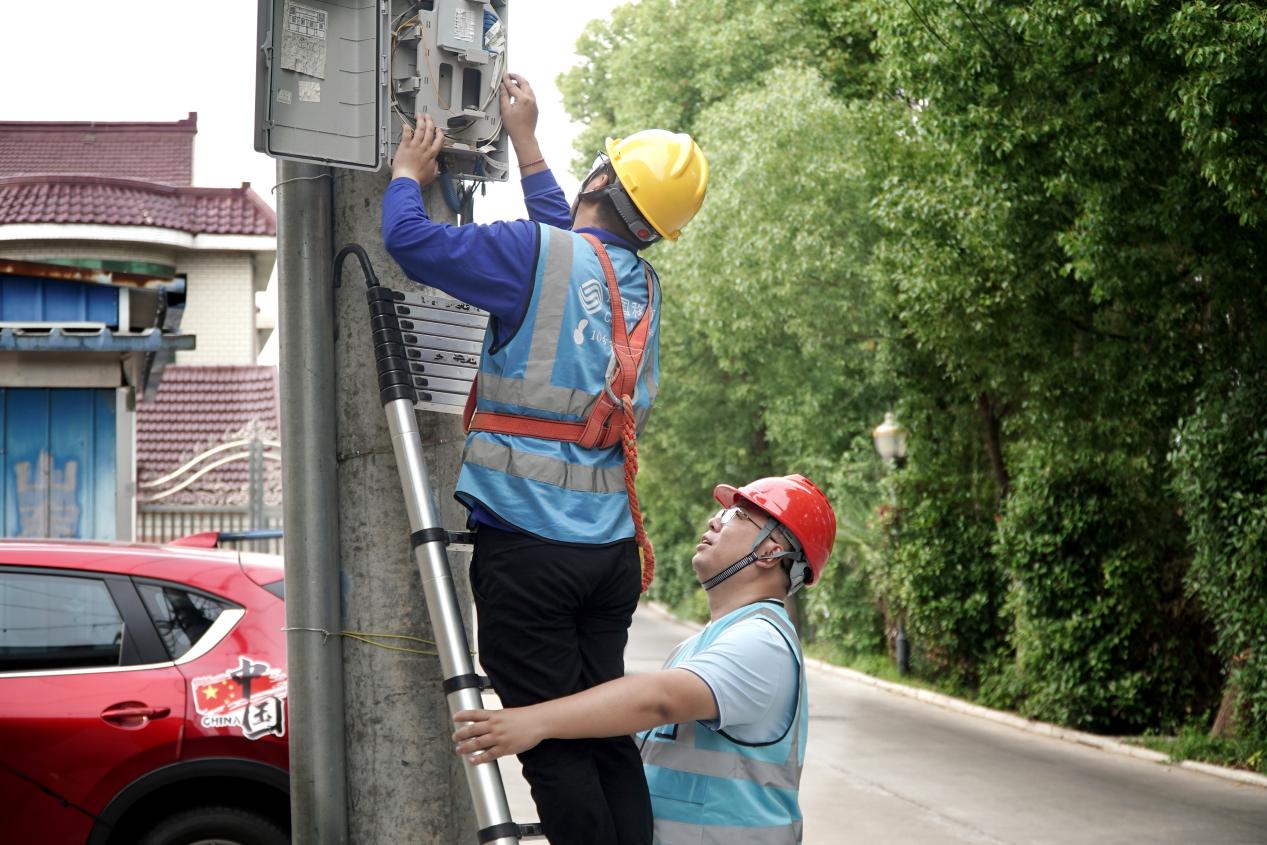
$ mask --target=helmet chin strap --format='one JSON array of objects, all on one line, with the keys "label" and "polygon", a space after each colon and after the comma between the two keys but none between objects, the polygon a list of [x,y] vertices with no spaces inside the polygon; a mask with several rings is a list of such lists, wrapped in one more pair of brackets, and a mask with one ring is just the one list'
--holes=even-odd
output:
[{"label": "helmet chin strap", "polygon": [[700,583],[706,591],[714,588],[758,560],[771,560],[796,556],[795,552],[786,551],[771,555],[759,555],[756,550],[772,533],[778,526],[777,520],[769,517],[753,542],[749,553],[710,578]]},{"label": "helmet chin strap", "polygon": [[808,564],[801,558],[793,562],[789,570],[789,588],[787,594],[790,597],[804,586],[807,574],[809,570]]},{"label": "helmet chin strap", "polygon": [[[570,218],[574,226],[575,224],[576,215],[582,199],[591,198],[595,198],[601,196],[601,191],[588,191],[578,190],[570,208]],[[585,180],[588,181],[590,177]]]},{"label": "helmet chin strap", "polygon": [[570,207],[570,215],[574,226],[578,209],[583,199],[601,199],[605,197],[610,200],[617,213],[634,237],[645,245],[653,244],[660,239],[660,235],[643,219],[619,182],[609,164],[605,164],[589,174],[582,183],[582,188],[599,173],[606,172],[609,180],[607,185],[593,190],[579,190]]}]

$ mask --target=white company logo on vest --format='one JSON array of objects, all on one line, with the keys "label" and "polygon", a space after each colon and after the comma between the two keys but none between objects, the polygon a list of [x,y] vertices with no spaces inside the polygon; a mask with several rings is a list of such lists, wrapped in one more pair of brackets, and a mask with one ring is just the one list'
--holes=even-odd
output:
[{"label": "white company logo on vest", "polygon": [[606,293],[604,286],[594,279],[589,279],[581,284],[578,289],[578,295],[581,306],[587,313],[593,315],[602,310]]},{"label": "white company logo on vest", "polygon": [[[589,279],[580,285],[577,292],[579,302],[586,313],[593,315],[603,310],[608,294],[605,286],[595,279]],[[627,319],[639,320],[646,309],[646,305],[639,302],[632,301],[622,296],[622,306]],[[606,321],[610,323],[610,312],[605,317]]]}]

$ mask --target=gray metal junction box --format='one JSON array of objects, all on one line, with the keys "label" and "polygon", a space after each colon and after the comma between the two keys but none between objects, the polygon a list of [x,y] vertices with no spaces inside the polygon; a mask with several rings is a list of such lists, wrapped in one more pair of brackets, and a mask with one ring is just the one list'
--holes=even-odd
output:
[{"label": "gray metal junction box", "polygon": [[446,135],[444,166],[454,177],[469,180],[506,180],[509,169],[507,139],[501,120],[498,87],[506,66],[507,0],[424,0],[392,6],[385,0],[259,0],[255,148],[274,157],[375,171],[388,161],[399,139],[402,120],[413,125],[415,112],[429,113]]}]

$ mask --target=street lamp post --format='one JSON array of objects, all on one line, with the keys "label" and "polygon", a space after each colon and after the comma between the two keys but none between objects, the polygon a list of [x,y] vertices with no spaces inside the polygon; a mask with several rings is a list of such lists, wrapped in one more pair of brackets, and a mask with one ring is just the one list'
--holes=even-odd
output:
[{"label": "street lamp post", "polygon": [[880,457],[886,461],[892,461],[899,470],[904,465],[907,452],[907,433],[896,421],[892,411],[885,413],[884,421],[873,430],[872,434],[875,447]]},{"label": "street lamp post", "polygon": [[[876,451],[886,463],[891,461],[896,468],[903,468],[906,459],[907,445],[907,433],[896,421],[892,411],[886,412],[883,422],[873,430],[872,435]],[[909,671],[909,646],[904,623],[904,611],[898,611],[896,621],[895,654],[899,676],[906,676]],[[897,518],[896,502],[894,500],[894,520]]]}]

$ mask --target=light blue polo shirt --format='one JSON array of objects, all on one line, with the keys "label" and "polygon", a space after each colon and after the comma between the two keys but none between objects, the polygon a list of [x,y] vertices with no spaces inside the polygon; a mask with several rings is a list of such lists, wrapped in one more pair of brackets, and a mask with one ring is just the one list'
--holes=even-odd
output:
[{"label": "light blue polo shirt", "polygon": [[[794,717],[799,686],[797,662],[791,647],[774,625],[758,617],[743,621],[725,631],[708,647],[675,667],[691,671],[710,688],[717,706],[718,718],[714,720],[700,720],[700,724],[712,730],[723,730],[733,739],[746,743],[765,743],[783,737]],[[702,636],[702,632],[686,642]]]}]

